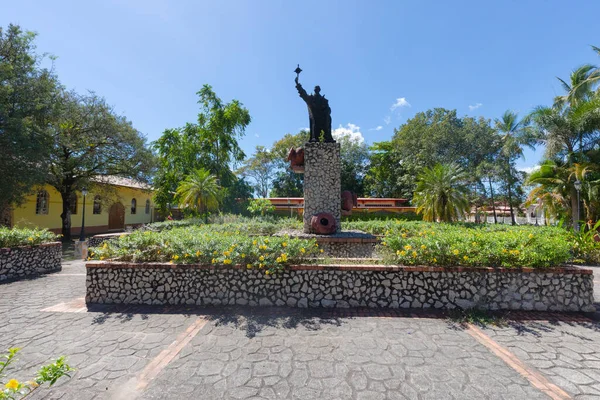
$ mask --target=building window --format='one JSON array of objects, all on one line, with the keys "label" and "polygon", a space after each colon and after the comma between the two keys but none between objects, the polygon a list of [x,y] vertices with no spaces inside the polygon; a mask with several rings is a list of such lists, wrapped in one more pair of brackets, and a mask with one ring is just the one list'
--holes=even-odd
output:
[{"label": "building window", "polygon": [[150,200],[148,200],[150,199],[146,200],[145,210],[145,214],[150,214]]},{"label": "building window", "polygon": [[49,210],[49,196],[48,192],[44,190],[40,190],[37,194],[36,203],[36,214],[41,215],[47,215]]},{"label": "building window", "polygon": [[94,198],[93,207],[93,214],[101,214],[102,209],[101,206],[101,200],[100,196],[96,195]]},{"label": "building window", "polygon": [[131,215],[136,214],[137,202],[135,198],[133,198],[131,202]]},{"label": "building window", "polygon": [[76,215],[77,214],[78,202],[78,198],[76,193],[72,193],[70,197],[70,211],[72,215]]}]

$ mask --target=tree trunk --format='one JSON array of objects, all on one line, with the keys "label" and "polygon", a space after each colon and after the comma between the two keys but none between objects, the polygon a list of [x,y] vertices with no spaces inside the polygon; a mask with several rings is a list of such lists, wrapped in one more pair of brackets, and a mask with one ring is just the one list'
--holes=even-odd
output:
[{"label": "tree trunk", "polygon": [[72,238],[71,235],[71,203],[72,189],[68,188],[61,192],[62,202],[62,212],[60,216],[62,223],[61,232],[63,236],[63,242],[70,242]]},{"label": "tree trunk", "polygon": [[[497,216],[495,206],[494,194],[492,184],[491,177],[489,177],[488,180],[490,189],[492,205],[493,215],[494,219],[494,223],[496,224],[498,223],[497,218]],[[487,216],[486,218],[486,223],[487,221]]]},{"label": "tree trunk", "polygon": [[574,187],[570,189],[571,204],[572,214],[572,221],[573,229],[577,231],[578,225],[579,209],[579,205],[577,197],[577,192],[575,188]]},{"label": "tree trunk", "polygon": [[513,207],[512,202],[512,193],[510,183],[509,181],[508,190],[508,198],[509,206],[511,221],[511,225],[516,225],[516,224]]}]

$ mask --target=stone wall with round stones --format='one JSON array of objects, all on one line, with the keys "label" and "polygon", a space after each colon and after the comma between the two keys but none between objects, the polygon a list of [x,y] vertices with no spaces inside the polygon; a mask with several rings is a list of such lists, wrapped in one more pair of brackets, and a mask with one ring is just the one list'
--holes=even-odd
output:
[{"label": "stone wall with round stones", "polygon": [[267,275],[261,270],[250,270],[238,267],[160,264],[156,263],[140,264],[95,261],[87,263],[86,303],[156,304],[281,306],[308,307],[434,308],[443,309],[465,308],[555,311],[593,311],[593,276],[590,270],[577,269],[531,270],[473,269],[448,269],[433,267],[406,267],[373,265],[369,266],[359,265],[294,266],[275,275]]},{"label": "stone wall with round stones", "polygon": [[31,277],[46,273],[61,271],[62,245],[59,241],[35,246],[26,246],[11,248],[0,248],[0,283]]},{"label": "stone wall with round stones", "polygon": [[340,147],[340,143],[333,143],[307,142],[304,147],[305,155],[304,180],[304,213],[303,220],[305,233],[312,233],[310,225],[311,216],[321,212],[326,212],[332,214],[336,221],[338,231],[341,230],[341,168]]}]

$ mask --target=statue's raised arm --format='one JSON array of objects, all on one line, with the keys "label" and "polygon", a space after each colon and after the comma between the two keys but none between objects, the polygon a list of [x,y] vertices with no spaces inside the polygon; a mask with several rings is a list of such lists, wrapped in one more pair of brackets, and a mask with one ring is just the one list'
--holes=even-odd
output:
[{"label": "statue's raised arm", "polygon": [[309,96],[306,91],[298,81],[298,78],[295,79],[296,85],[296,87],[300,96],[303,100],[308,101]]}]

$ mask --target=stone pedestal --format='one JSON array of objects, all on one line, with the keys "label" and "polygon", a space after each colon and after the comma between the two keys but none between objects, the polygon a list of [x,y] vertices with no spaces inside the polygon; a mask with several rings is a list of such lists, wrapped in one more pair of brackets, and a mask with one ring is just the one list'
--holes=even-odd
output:
[{"label": "stone pedestal", "polygon": [[332,214],[336,222],[338,233],[341,229],[341,172],[340,143],[335,143],[307,142],[304,147],[305,152],[304,179],[304,211],[303,220],[305,233],[313,233],[311,227],[311,217],[316,214],[324,212]]}]

